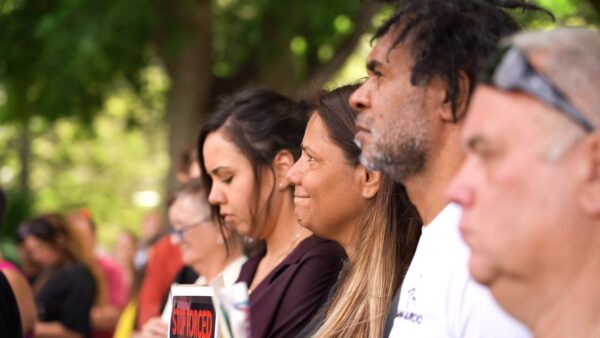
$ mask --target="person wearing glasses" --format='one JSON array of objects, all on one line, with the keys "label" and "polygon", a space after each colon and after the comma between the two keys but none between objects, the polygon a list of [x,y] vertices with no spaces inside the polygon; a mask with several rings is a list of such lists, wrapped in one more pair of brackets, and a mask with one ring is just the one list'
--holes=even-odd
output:
[{"label": "person wearing glasses", "polygon": [[367,60],[368,79],[351,95],[350,103],[358,112],[356,140],[361,148],[361,162],[370,170],[381,170],[405,185],[409,197],[418,210],[424,224],[415,255],[408,270],[393,308],[391,337],[529,337],[528,330],[499,307],[488,290],[474,281],[468,271],[468,248],[461,239],[458,225],[461,214],[460,206],[449,202],[443,191],[464,160],[460,147],[459,138],[470,97],[476,84],[481,59],[493,53],[500,39],[517,31],[520,27],[506,9],[541,9],[525,1],[506,1],[422,0],[418,1],[399,1],[400,9],[375,32],[377,41]]},{"label": "person wearing glasses", "polygon": [[582,28],[562,28],[551,31],[519,33],[508,39],[481,77],[483,81],[476,89],[461,137],[461,144],[466,153],[466,161],[446,191],[451,199],[462,206],[464,211],[460,227],[463,237],[471,249],[469,268],[475,280],[488,286],[500,305],[530,328],[536,337],[600,337],[599,310],[600,296],[600,135],[597,130],[600,123],[600,33]]},{"label": "person wearing glasses", "polygon": [[[221,231],[211,215],[211,210],[206,199],[206,192],[200,180],[192,179],[183,185],[175,194],[169,204],[168,216],[172,227],[170,236],[173,243],[179,246],[184,264],[193,270],[192,274],[196,280],[192,281],[181,280],[183,274],[190,275],[190,271],[185,267],[176,279],[178,283],[192,283],[203,286],[208,286],[217,276],[222,276],[224,285],[229,286],[234,284],[238,277],[241,267],[246,260],[243,250],[242,238],[234,231],[229,229]],[[168,337],[168,324],[171,316],[172,300],[170,295],[161,317],[150,318],[142,328],[141,337],[146,338],[163,338]]]}]

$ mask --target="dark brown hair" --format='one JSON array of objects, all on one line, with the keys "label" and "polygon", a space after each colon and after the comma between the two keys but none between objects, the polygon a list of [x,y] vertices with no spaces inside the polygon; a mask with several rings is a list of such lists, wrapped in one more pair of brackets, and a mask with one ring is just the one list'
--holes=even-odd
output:
[{"label": "dark brown hair", "polygon": [[[213,115],[201,130],[198,140],[198,159],[201,170],[201,177],[208,193],[212,187],[212,180],[205,165],[203,153],[203,146],[209,134],[218,131],[223,131],[224,136],[232,142],[249,161],[253,169],[254,181],[254,199],[255,203],[251,208],[253,225],[258,223],[257,217],[259,198],[262,189],[261,174],[266,168],[274,175],[272,161],[278,153],[285,150],[290,152],[296,161],[299,157],[301,152],[300,147],[306,124],[305,114],[298,104],[292,100],[274,91],[263,89],[248,89],[223,99]],[[273,186],[265,209],[267,216],[270,210],[271,197],[276,186]],[[219,215],[218,206],[213,206],[214,215]],[[223,223],[219,216],[220,223]]]}]

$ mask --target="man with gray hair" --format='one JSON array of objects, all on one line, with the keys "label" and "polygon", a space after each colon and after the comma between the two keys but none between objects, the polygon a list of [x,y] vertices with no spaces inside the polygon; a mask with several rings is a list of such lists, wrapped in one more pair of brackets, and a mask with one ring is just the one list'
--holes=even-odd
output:
[{"label": "man with gray hair", "polygon": [[488,286],[501,306],[528,326],[536,337],[600,337],[600,134],[597,130],[600,120],[600,33],[588,29],[563,28],[551,31],[519,33],[508,39],[481,77],[483,82],[475,91],[460,139],[467,157],[447,191],[450,198],[463,207],[461,233],[471,250],[469,269],[475,280]]}]

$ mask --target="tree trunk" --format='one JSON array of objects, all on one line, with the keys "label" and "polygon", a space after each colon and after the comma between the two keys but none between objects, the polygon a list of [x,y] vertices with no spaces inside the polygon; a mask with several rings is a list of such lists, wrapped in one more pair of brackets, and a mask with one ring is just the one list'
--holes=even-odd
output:
[{"label": "tree trunk", "polygon": [[589,3],[593,6],[596,11],[596,12],[600,17],[600,0],[589,0]]},{"label": "tree trunk", "polygon": [[[189,2],[175,1],[170,4],[180,6],[173,11],[177,21],[185,33],[185,41],[173,52],[168,50],[165,46],[161,46],[166,67],[171,83],[166,112],[166,118],[168,125],[168,136],[169,152],[173,165],[177,160],[178,156],[185,150],[195,146],[197,134],[207,115],[209,104],[213,79],[212,71],[211,12],[210,1],[204,0],[196,0],[191,7]],[[169,194],[177,184],[172,165],[167,177],[166,193]],[[168,34],[177,34],[176,30]]]}]

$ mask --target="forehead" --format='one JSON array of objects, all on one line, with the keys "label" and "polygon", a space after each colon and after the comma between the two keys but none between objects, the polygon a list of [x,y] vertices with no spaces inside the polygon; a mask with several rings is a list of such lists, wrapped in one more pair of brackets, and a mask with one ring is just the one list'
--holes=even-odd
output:
[{"label": "forehead", "polygon": [[544,137],[540,123],[539,114],[542,107],[534,100],[522,93],[501,91],[485,85],[479,85],[475,91],[471,101],[463,132],[463,142],[477,136],[481,136],[491,139],[504,139],[510,142],[519,142],[523,145],[534,143]]},{"label": "forehead", "polygon": [[223,130],[219,130],[209,134],[206,138],[203,147],[203,155],[206,169],[209,173],[218,166],[237,167],[248,164],[248,160],[246,158],[232,141],[225,137]]},{"label": "forehead", "polygon": [[307,125],[304,138],[305,141],[312,141],[312,142],[324,139],[326,139],[328,135],[322,119],[318,113],[314,112],[308,122]]},{"label": "forehead", "polygon": [[207,202],[203,203],[198,196],[185,195],[177,198],[169,209],[169,214],[170,218],[177,218],[175,219],[184,218],[200,218],[210,214],[210,209]]},{"label": "forehead", "polygon": [[332,151],[330,147],[338,147],[333,142],[330,137],[329,133],[325,124],[318,112],[312,113],[312,115],[307,125],[303,142],[303,146],[308,147],[313,151],[328,152]]},{"label": "forehead", "polygon": [[407,38],[397,45],[393,46],[395,40],[397,36],[397,29],[392,29],[376,41],[375,45],[369,54],[368,58],[368,62],[375,62],[385,67],[390,67],[397,70],[399,67],[405,70],[409,70],[412,68],[413,60],[410,51],[410,38]]}]

